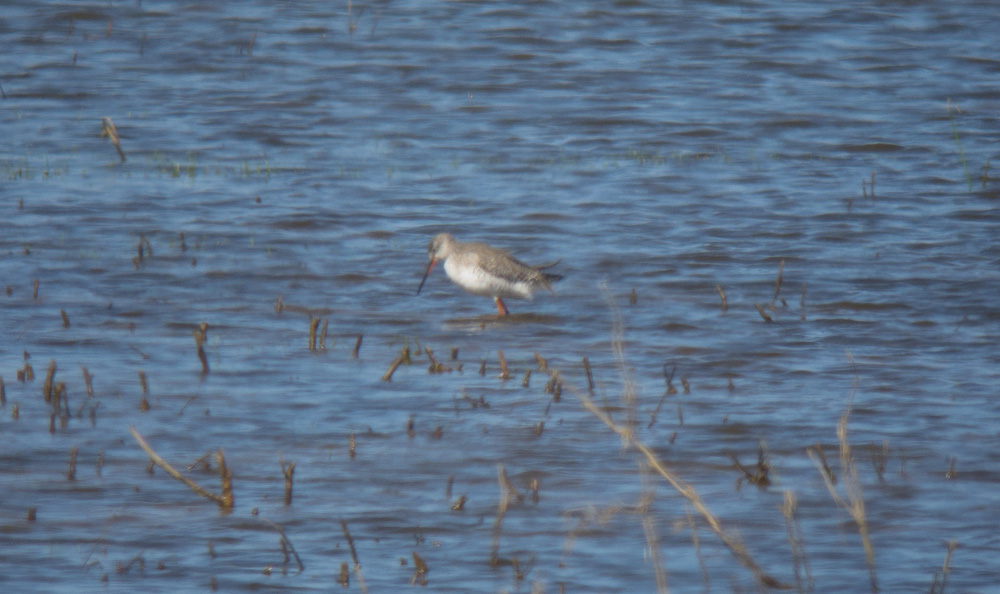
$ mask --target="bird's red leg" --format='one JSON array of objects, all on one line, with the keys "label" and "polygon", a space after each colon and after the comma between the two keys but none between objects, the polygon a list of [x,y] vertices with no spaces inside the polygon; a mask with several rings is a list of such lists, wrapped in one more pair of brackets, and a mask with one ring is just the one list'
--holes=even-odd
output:
[{"label": "bird's red leg", "polygon": [[509,315],[509,310],[503,302],[501,298],[495,297],[495,301],[497,308],[498,312],[498,316],[502,316]]}]

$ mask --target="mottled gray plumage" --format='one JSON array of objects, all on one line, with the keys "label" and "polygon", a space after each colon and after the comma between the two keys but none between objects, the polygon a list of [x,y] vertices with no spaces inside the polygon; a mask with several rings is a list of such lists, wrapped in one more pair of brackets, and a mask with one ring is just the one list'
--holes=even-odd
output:
[{"label": "mottled gray plumage", "polygon": [[543,269],[553,265],[541,266],[530,266],[513,257],[503,250],[478,242],[460,242],[447,232],[435,236],[428,245],[429,265],[418,290],[418,295],[427,277],[437,262],[444,261],[445,272],[451,280],[470,293],[495,298],[500,316],[509,313],[501,298],[531,299],[534,290],[542,288],[552,291],[551,283],[562,278],[559,274],[545,273]]}]

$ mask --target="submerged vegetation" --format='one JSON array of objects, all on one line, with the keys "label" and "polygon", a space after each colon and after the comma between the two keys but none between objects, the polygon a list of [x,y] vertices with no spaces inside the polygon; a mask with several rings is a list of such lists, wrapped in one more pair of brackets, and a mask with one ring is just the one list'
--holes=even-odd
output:
[{"label": "submerged vegetation", "polygon": [[[617,477],[634,476],[638,500],[609,503],[613,496],[597,491],[592,493],[594,512],[581,515],[551,549],[563,549],[559,566],[572,565],[574,545],[614,518],[635,526],[635,539],[642,543],[645,559],[616,555],[608,564],[647,564],[657,592],[668,593],[672,565],[678,563],[675,533],[669,555],[664,549],[667,525],[689,534],[690,553],[700,569],[705,590],[734,577],[717,574],[716,564],[707,562],[705,549],[717,542],[746,573],[759,591],[824,592],[823,580],[814,575],[809,551],[810,531],[802,527],[797,492],[785,487],[770,494],[784,501],[772,510],[773,517],[748,521],[718,515],[712,508],[729,497],[717,491],[710,497],[703,494],[689,476],[704,462],[694,460],[684,468],[674,467],[662,444],[653,445],[664,422],[658,416],[665,403],[676,407],[676,424],[668,442],[695,429],[685,426],[683,412],[693,388],[686,373],[678,378],[683,392],[674,384],[677,365],[664,364],[666,390],[654,409],[642,400],[626,351],[625,326],[615,298],[606,292],[606,300],[612,312],[611,364],[601,369],[585,355],[578,365],[552,363],[548,353],[514,353],[496,350],[496,359],[476,361],[463,361],[456,346],[436,349],[449,355],[436,357],[424,340],[402,337],[399,352],[380,350],[375,355],[386,359],[382,382],[401,382],[395,375],[401,367],[427,365],[427,373],[461,379],[462,397],[454,399],[455,419],[492,408],[484,397],[473,398],[464,393],[468,380],[462,368],[477,378],[477,387],[514,382],[539,409],[537,422],[526,428],[536,440],[546,432],[566,432],[559,424],[545,425],[553,408],[568,406],[560,395],[571,394],[585,412],[607,428],[609,458],[624,467]],[[283,505],[290,509],[319,496],[314,479],[295,486],[295,471],[304,466],[277,453],[268,469],[232,468],[219,443],[183,470],[166,459],[126,420],[134,443],[149,459],[148,473],[156,467],[229,515],[254,498],[243,489],[248,481],[283,482]],[[842,544],[866,562],[871,593],[880,591],[877,559],[855,447],[849,438],[848,425],[860,379],[850,352],[845,357],[853,377],[851,393],[836,428],[836,443],[806,447],[796,456],[810,459],[830,493],[832,514],[841,507],[857,535]],[[488,567],[518,582],[529,581],[534,592],[547,586],[539,560],[543,551],[533,551],[510,526],[513,518],[538,522],[538,509],[526,510],[528,501],[536,506],[548,492],[537,476],[512,478],[508,469],[523,460],[510,457],[495,465],[498,487],[493,520],[474,527],[489,543]],[[55,360],[49,362],[41,391],[50,412],[49,434],[72,431],[84,418],[94,428],[103,414],[102,402],[114,396],[94,387],[91,371],[82,366],[83,389],[63,377]],[[332,336],[323,309],[291,305],[279,296],[271,315],[303,318],[301,349],[321,365],[356,365],[362,346],[363,334]],[[744,483],[767,493],[774,488],[773,467],[765,441],[760,441],[756,465],[746,466],[732,453],[732,466],[716,469],[732,476],[735,497]],[[264,575],[300,573],[308,569],[295,544],[297,531],[260,516],[255,506],[250,513],[273,530],[284,559],[278,563],[259,560]],[[351,563],[341,561],[337,582],[346,587],[352,578],[365,592],[364,555],[380,554],[356,545],[358,527],[367,525],[363,518],[338,519]],[[400,558],[412,559],[411,584],[434,585],[437,566],[432,555],[411,549],[392,552]],[[338,448],[349,463],[363,464],[369,448],[382,449],[385,436],[378,436],[352,433]],[[453,496],[454,475],[450,476],[438,511],[419,511],[420,524],[464,511],[470,503],[467,495]],[[758,557],[760,537],[773,542],[775,529],[787,532],[787,564],[776,564],[772,553],[765,565]],[[944,594],[957,541],[949,539],[942,569],[928,567],[927,580],[934,594]],[[787,315],[791,309],[781,295],[785,262],[781,259],[770,305],[756,304],[757,312]],[[137,369],[140,399],[132,414],[144,415],[165,404],[153,398],[146,371]],[[444,440],[445,426],[421,430],[413,412],[397,433],[411,443],[422,430],[430,442]],[[202,379],[210,374],[206,350],[209,325],[201,322],[191,327]],[[872,465],[882,483],[891,453],[887,440],[872,452]],[[80,450],[75,444],[69,451],[67,481],[79,481]],[[219,489],[209,488],[187,476],[197,468],[218,475]],[[307,550],[307,558],[327,558],[332,569],[345,551]],[[26,385],[35,379],[28,352],[16,380]],[[146,262],[156,257],[146,237],[138,243],[139,258]],[[146,495],[170,488],[155,476],[141,489]],[[140,553],[127,562],[118,562],[126,573],[133,563],[145,564],[147,553]],[[82,403],[71,409],[68,392],[86,393]],[[24,511],[30,519],[45,513],[44,503]],[[551,466],[545,473],[555,483],[563,469]],[[532,372],[549,377],[548,383],[530,384]],[[612,403],[607,392],[610,385],[618,386],[619,398]],[[488,315],[481,320],[482,325],[508,323]],[[0,406],[7,406],[5,386],[0,378]],[[190,506],[185,494],[174,493],[171,500]],[[733,308],[724,305],[719,315],[732,320]],[[618,374],[610,383],[599,376],[603,370]],[[626,300],[633,305],[640,299],[633,288]],[[157,446],[169,443],[169,435],[156,436]],[[101,451],[96,470],[99,477],[106,453]],[[836,452],[836,465],[831,467],[826,454]],[[13,421],[25,423],[15,405]],[[68,315],[61,309],[64,328],[70,328]],[[657,480],[670,487],[664,492],[657,489]],[[231,536],[221,533],[213,538],[223,541]]]}]

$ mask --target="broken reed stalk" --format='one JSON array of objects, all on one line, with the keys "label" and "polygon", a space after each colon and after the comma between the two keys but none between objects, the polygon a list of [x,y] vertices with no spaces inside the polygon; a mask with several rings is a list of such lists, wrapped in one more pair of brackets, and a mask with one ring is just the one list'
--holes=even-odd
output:
[{"label": "broken reed stalk", "polygon": [[353,359],[357,359],[359,354],[359,350],[360,350],[363,338],[363,334],[358,334],[353,351],[352,356]]},{"label": "broken reed stalk", "polygon": [[508,380],[511,376],[509,372],[505,358],[502,350],[498,350],[498,355],[501,371],[498,377],[504,381]]},{"label": "broken reed stalk", "polygon": [[69,467],[67,475],[67,479],[70,481],[75,481],[75,478],[78,452],[78,448],[79,447],[75,446],[71,449],[69,463]]},{"label": "broken reed stalk", "polygon": [[2,376],[0,376],[0,407],[6,407],[6,396],[5,385]]},{"label": "broken reed stalk", "polygon": [[584,369],[586,373],[588,391],[592,393],[594,388],[594,385],[591,367],[589,361],[588,357],[583,357],[582,361]]},{"label": "broken reed stalk", "polygon": [[201,322],[197,328],[193,332],[193,336],[196,344],[197,354],[202,366],[202,374],[204,375],[209,373],[209,366],[206,353],[205,354],[204,346],[207,340],[207,332],[208,324],[205,322]]},{"label": "broken reed stalk", "polygon": [[412,555],[415,570],[410,582],[411,585],[418,584],[422,586],[426,586],[427,582],[426,576],[428,572],[428,568],[424,560],[415,551]]},{"label": "broken reed stalk", "polygon": [[725,314],[728,309],[727,301],[727,297],[725,292],[721,284],[717,284],[716,289],[720,296],[721,300],[721,305],[722,313]]},{"label": "broken reed stalk", "polygon": [[360,564],[355,546],[347,525],[344,520],[340,520],[341,527],[348,544],[349,549],[354,565],[354,570],[358,578],[359,586],[363,594],[367,594],[367,590],[362,573]]},{"label": "broken reed stalk", "polygon": [[120,158],[120,162],[122,163],[126,161],[125,153],[121,147],[118,133],[115,126],[110,117],[102,117],[102,127],[101,138],[107,136],[115,148]]},{"label": "broken reed stalk", "polygon": [[216,458],[220,473],[222,497],[224,502],[222,506],[226,511],[231,510],[234,506],[234,498],[232,484],[232,474],[225,461],[224,452],[221,448],[216,451]]},{"label": "broken reed stalk", "polygon": [[763,306],[759,304],[754,304],[757,310],[765,323],[770,323],[774,321],[771,316],[766,313]]},{"label": "broken reed stalk", "polygon": [[392,376],[398,367],[410,358],[409,349],[409,345],[403,347],[401,352],[383,375],[381,379],[386,382],[391,382]]},{"label": "broken reed stalk", "polygon": [[324,317],[322,324],[320,335],[319,343],[319,347],[321,350],[326,351],[326,342],[328,331],[328,319]]},{"label": "broken reed stalk", "polygon": [[53,391],[54,385],[53,381],[57,368],[56,362],[52,360],[49,365],[43,385],[42,390],[45,403],[51,403],[53,398]]},{"label": "broken reed stalk", "polygon": [[308,350],[315,352],[317,349],[317,331],[321,321],[319,318],[315,318],[310,321],[309,327]]},{"label": "broken reed stalk", "polygon": [[138,370],[138,377],[142,391],[142,397],[139,404],[139,409],[143,412],[148,412],[150,405],[148,399],[149,388],[146,375],[143,370]]},{"label": "broken reed stalk", "polygon": [[157,465],[175,479],[183,483],[196,493],[215,502],[224,510],[231,510],[234,504],[232,492],[231,475],[224,463],[224,459],[221,449],[217,453],[220,465],[220,471],[223,475],[223,495],[212,493],[181,474],[155,452],[134,427],[129,427],[129,431],[138,444],[145,452],[153,464]]},{"label": "broken reed stalk", "polygon": [[67,314],[64,309],[60,309],[60,313],[62,318],[63,326],[65,328],[69,328],[70,326],[70,322]]},{"label": "broken reed stalk", "polygon": [[288,506],[292,503],[293,478],[295,467],[295,462],[287,462],[281,461],[281,469],[285,481],[284,496],[284,505]]},{"label": "broken reed stalk", "polygon": [[645,457],[651,469],[663,478],[683,497],[688,500],[702,518],[738,561],[751,572],[758,581],[768,587],[787,588],[788,585],[767,574],[756,562],[746,550],[739,538],[724,531],[719,521],[712,513],[693,487],[672,473],[658,457],[654,450],[637,440],[631,427],[617,424],[613,419],[581,391],[570,385],[564,386],[579,399],[584,407],[615,433],[619,435],[623,441],[635,449]]},{"label": "broken reed stalk", "polygon": [[773,311],[775,310],[775,304],[778,298],[782,284],[783,280],[783,269],[785,261],[782,259],[779,265],[779,269],[776,281],[774,294],[770,306],[770,310]]},{"label": "broken reed stalk", "polygon": [[92,381],[93,377],[85,366],[81,366],[82,373],[85,384],[86,393],[88,397],[93,397],[94,393],[93,392]]}]

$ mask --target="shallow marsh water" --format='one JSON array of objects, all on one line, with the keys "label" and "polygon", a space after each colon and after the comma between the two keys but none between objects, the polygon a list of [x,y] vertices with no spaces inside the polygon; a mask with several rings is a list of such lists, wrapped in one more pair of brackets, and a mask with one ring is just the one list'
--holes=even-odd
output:
[{"label": "shallow marsh water", "polygon": [[[621,423],[628,417],[620,396],[631,381],[638,399],[637,437],[687,482],[768,574],[794,585],[796,557],[779,506],[793,492],[805,561],[799,591],[867,591],[871,582],[857,525],[835,502],[806,449],[821,447],[845,495],[836,424],[853,401],[848,428],[882,592],[928,591],[954,539],[947,591],[991,592],[1000,584],[1000,372],[1000,210],[993,166],[998,148],[998,14],[992,3],[701,3],[353,3],[13,2],[0,8],[0,126],[5,138],[0,159],[0,369],[7,400],[0,413],[0,589],[10,592],[336,590],[341,563],[354,564],[340,522],[348,524],[371,593],[409,588],[416,552],[428,565],[427,587],[437,591],[655,592],[654,562],[636,505],[654,491],[650,512],[672,591],[753,591],[759,586],[693,509],[575,399],[570,388],[588,392],[583,357],[592,367],[595,399]],[[491,301],[462,293],[437,270],[417,298],[429,238],[440,231],[504,246],[529,263],[560,259],[557,294],[510,304],[513,320],[495,320]],[[149,464],[127,428],[133,427],[180,469],[221,447],[233,476],[236,509],[227,514]],[[70,419],[51,424],[41,385],[51,360],[67,390]],[[498,464],[526,498],[503,516],[496,567],[490,565],[499,502]],[[744,481],[732,458],[753,469],[763,443],[773,484],[762,490]],[[330,324],[325,351],[307,349],[310,316]],[[560,372],[566,386],[556,403],[534,353]],[[203,376],[191,331],[206,322],[208,374]],[[114,120],[127,161],[100,134],[102,116]],[[286,507],[280,461],[295,462],[293,502]],[[281,527],[306,568],[286,560],[271,522]],[[387,383],[380,378],[407,343],[415,354]],[[215,464],[186,474],[218,491]],[[616,318],[621,320],[625,372],[611,350]],[[431,375],[418,343],[451,370]],[[149,411],[141,410],[140,370],[147,377]],[[666,365],[679,392],[664,399]],[[87,397],[81,366],[93,375],[94,396]],[[27,356],[36,379],[17,381]],[[75,480],[67,479],[71,449],[77,448]],[[514,377],[500,380],[499,350]]]}]

